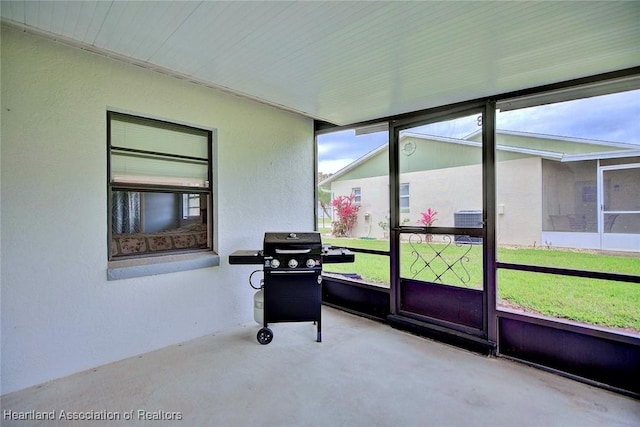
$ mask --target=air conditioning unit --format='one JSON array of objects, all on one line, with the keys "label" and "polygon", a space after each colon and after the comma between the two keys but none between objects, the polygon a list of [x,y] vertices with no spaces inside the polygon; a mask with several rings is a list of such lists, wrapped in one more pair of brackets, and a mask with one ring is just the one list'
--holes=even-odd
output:
[{"label": "air conditioning unit", "polygon": [[[454,227],[471,228],[482,228],[482,224],[483,220],[482,211],[476,210],[461,210],[454,213]],[[455,242],[466,243],[482,243],[482,237],[473,237],[464,235],[460,235],[455,237]]]}]

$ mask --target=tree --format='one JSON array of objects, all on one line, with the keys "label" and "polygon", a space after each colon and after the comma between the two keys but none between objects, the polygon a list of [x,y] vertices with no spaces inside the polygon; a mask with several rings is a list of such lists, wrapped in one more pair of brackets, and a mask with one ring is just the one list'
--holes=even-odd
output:
[{"label": "tree", "polygon": [[[331,203],[331,191],[329,188],[325,188],[318,185],[318,190],[317,195],[319,204],[324,213],[326,217],[332,217],[328,209]],[[327,174],[322,172],[318,172],[317,182],[321,182],[331,176],[333,174]]]}]

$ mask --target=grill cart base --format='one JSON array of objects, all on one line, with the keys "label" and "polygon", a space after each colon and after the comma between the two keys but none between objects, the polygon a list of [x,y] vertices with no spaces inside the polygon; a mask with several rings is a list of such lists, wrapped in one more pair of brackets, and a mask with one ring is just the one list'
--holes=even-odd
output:
[{"label": "grill cart base", "polygon": [[271,323],[286,322],[314,322],[317,326],[317,342],[321,342],[321,300],[322,294],[320,269],[312,270],[304,270],[297,272],[273,270],[265,269],[264,274],[264,321],[263,325],[266,330]]}]

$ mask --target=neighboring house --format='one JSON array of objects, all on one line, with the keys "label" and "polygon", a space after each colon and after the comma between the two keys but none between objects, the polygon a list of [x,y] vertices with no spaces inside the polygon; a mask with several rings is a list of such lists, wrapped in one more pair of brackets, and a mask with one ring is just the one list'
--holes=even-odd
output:
[{"label": "neighboring house", "polygon": [[[496,135],[497,181],[497,239],[500,244],[532,246],[536,245],[617,250],[640,250],[640,147],[636,145],[499,130]],[[478,225],[482,208],[481,133],[475,132],[462,139],[449,138],[411,133],[400,134],[400,217],[410,225],[418,225],[420,214],[430,208],[439,212],[433,226],[471,226],[469,221]],[[318,184],[331,190],[334,196],[350,194],[355,190],[359,193],[360,205],[359,219],[352,236],[384,237],[384,230],[377,224],[389,216],[388,173],[388,145],[384,145],[362,157]]]}]

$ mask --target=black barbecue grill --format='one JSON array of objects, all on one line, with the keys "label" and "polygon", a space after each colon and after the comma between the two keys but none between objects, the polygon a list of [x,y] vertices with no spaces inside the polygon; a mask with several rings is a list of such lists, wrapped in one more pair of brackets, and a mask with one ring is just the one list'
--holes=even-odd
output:
[{"label": "black barbecue grill", "polygon": [[268,328],[269,323],[314,321],[317,326],[317,342],[321,342],[321,331],[322,267],[323,263],[354,262],[354,254],[344,249],[336,249],[323,246],[319,232],[303,232],[299,233],[283,232],[269,232],[264,235],[263,251],[239,250],[229,256],[229,264],[262,264],[264,276],[262,287],[264,293],[263,316],[263,326],[257,334],[258,343],[267,344],[273,339],[273,332]]}]

